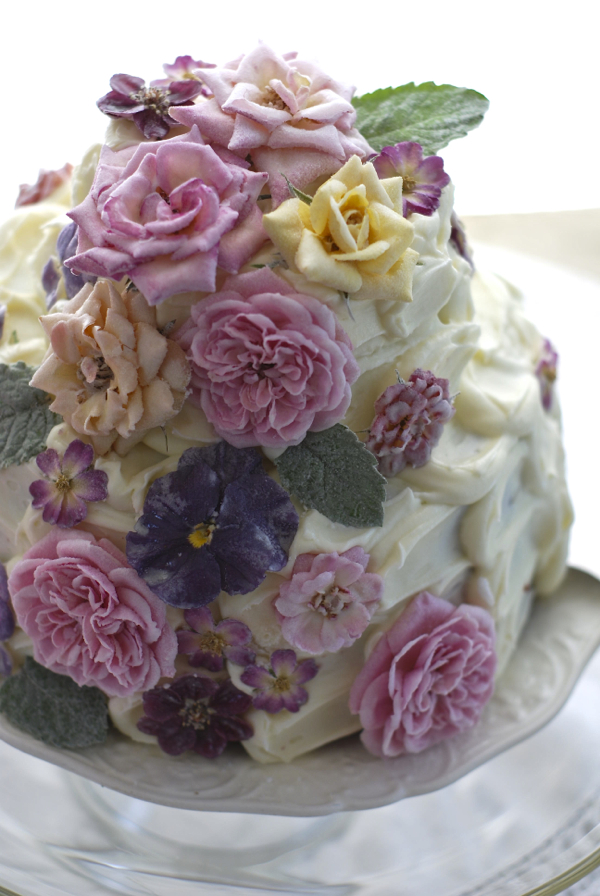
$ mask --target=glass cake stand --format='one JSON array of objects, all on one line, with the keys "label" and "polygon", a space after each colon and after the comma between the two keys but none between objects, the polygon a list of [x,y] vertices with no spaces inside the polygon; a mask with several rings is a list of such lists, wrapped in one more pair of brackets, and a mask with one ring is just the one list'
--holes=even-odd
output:
[{"label": "glass cake stand", "polygon": [[[0,741],[0,893],[22,896],[194,896],[219,893],[324,894],[347,896],[553,896],[600,865],[600,651],[593,652],[600,641],[600,581],[573,570],[559,595],[538,604],[510,669],[502,679],[476,734],[452,739],[418,756],[383,762],[355,749],[353,741],[323,749],[311,765],[269,766],[247,763],[241,749],[232,764],[233,793],[213,770],[224,766],[199,762],[196,781],[189,785],[189,766],[182,765],[193,805],[237,807],[238,811],[206,811],[160,805],[161,800],[183,801],[174,778],[175,796],[161,791],[162,780],[155,781],[154,803],[127,792],[151,787],[144,774],[156,772],[154,747],[141,753],[140,774],[130,765],[129,788],[93,753],[95,767],[85,772],[119,788],[111,789]],[[538,644],[551,640],[551,662],[527,665]],[[404,799],[399,798],[389,774],[404,775]],[[507,749],[490,760],[492,740]],[[352,812],[358,805],[374,807]]]}]

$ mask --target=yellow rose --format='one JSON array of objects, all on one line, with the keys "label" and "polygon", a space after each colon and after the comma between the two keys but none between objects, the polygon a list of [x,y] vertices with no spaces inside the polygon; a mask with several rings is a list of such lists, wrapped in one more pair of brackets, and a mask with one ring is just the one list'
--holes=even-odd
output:
[{"label": "yellow rose", "polygon": [[299,271],[310,281],[317,282],[359,298],[412,302],[412,279],[418,253],[409,248],[413,238],[414,227],[402,214],[402,180],[400,176],[380,180],[372,164],[368,162],[364,164],[354,155],[341,169],[317,190],[310,205],[297,198],[291,198],[263,217],[264,226],[270,238],[292,270]]}]

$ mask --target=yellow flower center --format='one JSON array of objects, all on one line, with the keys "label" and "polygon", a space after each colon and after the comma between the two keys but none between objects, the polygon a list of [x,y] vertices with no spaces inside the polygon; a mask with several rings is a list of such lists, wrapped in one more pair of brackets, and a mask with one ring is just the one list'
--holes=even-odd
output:
[{"label": "yellow flower center", "polygon": [[72,486],[72,480],[63,473],[62,472],[55,481],[55,486],[58,491],[62,493],[65,493],[71,490]]},{"label": "yellow flower center", "polygon": [[221,655],[224,647],[226,643],[224,638],[220,635],[214,632],[208,632],[204,633],[199,639],[199,647],[204,650],[216,653],[216,654]]},{"label": "yellow flower center", "polygon": [[402,175],[402,193],[409,193],[414,191],[417,184],[416,179],[406,175]]},{"label": "yellow flower center", "polygon": [[282,693],[290,690],[290,679],[286,676],[282,676],[275,679],[272,686],[272,690],[276,693]]},{"label": "yellow flower center", "polygon": [[207,544],[209,544],[212,539],[213,533],[216,527],[214,521],[209,523],[200,523],[195,525],[187,538],[188,542],[195,548],[200,548]]}]

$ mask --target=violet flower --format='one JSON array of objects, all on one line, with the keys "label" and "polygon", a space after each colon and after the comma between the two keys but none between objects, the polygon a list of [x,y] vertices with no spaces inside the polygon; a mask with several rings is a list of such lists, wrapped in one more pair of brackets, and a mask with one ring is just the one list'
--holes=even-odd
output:
[{"label": "violet flower", "polygon": [[67,267],[65,262],[77,254],[78,236],[78,227],[73,220],[60,231],[57,241],[57,251],[59,262],[59,270],[57,271],[54,260],[50,258],[44,267],[42,274],[42,285],[46,293],[46,306],[49,311],[54,305],[58,298],[61,276],[63,280],[66,298],[70,300],[75,297],[87,282],[93,282],[97,280],[96,276],[88,274],[76,274]]},{"label": "violet flower", "polygon": [[206,448],[190,448],[182,454],[176,471],[159,478],[150,487],[144,506],[143,514],[127,537],[127,555],[130,563],[159,597],[171,605],[184,608],[197,608],[208,604],[223,590],[230,594],[244,594],[253,590],[263,581],[267,571],[277,571],[287,564],[288,550],[298,528],[298,515],[286,491],[263,471],[260,455],[251,448],[237,449],[223,441]]},{"label": "violet flower", "polygon": [[407,383],[402,380],[386,389],[375,403],[376,416],[371,426],[366,446],[379,460],[378,470],[388,478],[402,471],[407,464],[417,467],[423,466],[430,458],[432,449],[437,445],[441,437],[444,424],[456,413],[450,398],[448,380],[436,377],[431,371],[425,371],[419,368],[412,373]]},{"label": "violet flower", "polygon": [[284,709],[294,713],[299,711],[300,707],[307,702],[309,696],[306,690],[301,686],[316,676],[319,668],[313,659],[308,659],[298,662],[295,651],[288,649],[278,649],[271,655],[269,668],[253,664],[248,666],[241,675],[241,681],[257,691],[253,698],[254,707],[274,714]]},{"label": "violet flower", "polygon": [[392,146],[383,148],[379,154],[371,160],[380,178],[402,176],[403,180],[402,190],[403,214],[406,218],[411,212],[429,216],[439,207],[441,191],[451,180],[443,168],[443,159],[438,156],[423,157],[423,151],[421,145],[415,142],[402,142]]},{"label": "violet flower", "polygon": [[215,624],[209,608],[187,609],[184,614],[185,621],[192,631],[178,630],[177,635],[179,652],[188,655],[189,666],[204,667],[213,673],[223,670],[225,658],[236,665],[246,666],[254,661],[255,653],[247,647],[253,638],[249,627],[237,619],[227,618]]},{"label": "violet flower", "polygon": [[200,95],[208,97],[212,95],[210,90],[206,87],[201,76],[201,70],[215,68],[215,64],[210,63],[206,63],[200,60],[195,60],[189,55],[178,56],[172,64],[164,64],[163,69],[167,77],[160,79],[151,81],[151,87],[168,87],[174,82],[190,80],[200,82],[201,88]]},{"label": "violet flower", "polygon": [[107,497],[108,475],[103,471],[89,469],[94,462],[94,451],[92,446],[77,439],[69,444],[62,459],[54,449],[48,449],[37,456],[36,461],[45,478],[31,483],[29,490],[33,498],[33,508],[43,509],[43,521],[64,528],[70,528],[81,522],[87,515],[87,502],[104,501]]},{"label": "violet flower", "polygon": [[[7,641],[13,634],[15,627],[15,622],[13,613],[10,604],[7,575],[4,565],[0,563],[0,642]],[[9,654],[0,643],[0,677],[7,677],[11,674],[12,668],[12,660]]]},{"label": "violet flower", "polygon": [[473,271],[476,269],[472,258],[465,231],[462,223],[453,210],[451,217],[451,231],[449,240],[459,255],[465,259]]},{"label": "violet flower", "polygon": [[160,748],[169,755],[179,755],[189,750],[211,759],[220,755],[229,742],[246,740],[253,735],[252,725],[240,716],[250,708],[252,698],[235,687],[230,680],[220,683],[208,677],[194,674],[181,677],[164,686],[152,688],[143,695],[144,716],[137,723],[138,729],[144,733],[157,737]]},{"label": "violet flower", "polygon": [[121,73],[113,76],[110,81],[111,91],[97,101],[98,108],[104,113],[114,118],[124,118],[132,120],[147,139],[161,139],[167,136],[172,126],[177,124],[168,113],[172,106],[191,104],[193,99],[202,92],[202,85],[199,81],[191,79],[169,82],[167,87],[153,86],[146,86],[144,79]]},{"label": "violet flower", "polygon": [[543,407],[547,412],[551,409],[553,398],[554,383],[557,377],[558,355],[549,339],[545,339],[542,348],[535,372],[540,384],[542,403]]}]

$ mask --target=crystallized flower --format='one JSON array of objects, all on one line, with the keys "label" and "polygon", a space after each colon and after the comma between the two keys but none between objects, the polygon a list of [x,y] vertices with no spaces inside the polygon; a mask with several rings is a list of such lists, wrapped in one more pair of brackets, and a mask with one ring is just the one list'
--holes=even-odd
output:
[{"label": "crystallized flower", "polygon": [[462,223],[453,210],[451,217],[451,231],[449,240],[459,255],[465,259],[474,272],[475,267],[468,244],[466,234]]},{"label": "crystallized flower", "polygon": [[180,630],[177,633],[179,652],[188,655],[189,665],[203,667],[213,672],[221,671],[224,666],[224,659],[243,667],[253,662],[255,654],[248,646],[253,638],[249,628],[239,620],[227,618],[215,625],[211,612],[208,608],[186,610],[184,614],[185,621],[192,631]]},{"label": "crystallized flower", "polygon": [[32,640],[36,662],[60,674],[68,675],[80,685],[96,686],[111,696],[128,696],[156,685],[161,677],[175,675],[174,661],[177,653],[177,638],[167,621],[164,605],[130,566],[123,554],[107,539],[96,540],[91,534],[80,530],[61,531],[54,529],[31,548],[13,568],[8,583],[17,622]]},{"label": "crystallized flower", "polygon": [[274,604],[277,611],[283,634],[287,641],[302,651],[313,654],[337,651],[352,644],[365,630],[380,601],[383,591],[383,580],[379,575],[365,572],[370,557],[361,547],[356,546],[342,553],[316,554],[305,553],[298,556],[293,567],[291,578],[282,585]]},{"label": "crystallized flower", "polygon": [[478,607],[462,604],[456,608],[451,603],[422,591],[409,605],[392,626],[379,640],[352,686],[349,703],[351,712],[359,713],[364,729],[361,738],[369,752],[381,757],[393,757],[405,753],[417,753],[453,734],[467,730],[476,724],[493,691],[496,662],[494,625],[490,613]]},{"label": "crystallized flower", "polygon": [[389,478],[402,471],[407,464],[416,467],[424,466],[429,459],[433,448],[438,444],[445,424],[456,412],[451,402],[448,380],[436,377],[431,371],[416,369],[406,383],[402,380],[386,389],[375,403],[376,416],[372,424],[366,446],[378,459],[380,472]]},{"label": "crystallized flower", "polygon": [[362,136],[353,126],[357,114],[350,101],[355,89],[339,84],[312,63],[298,59],[296,52],[279,56],[262,43],[252,52],[221,68],[202,73],[203,79],[214,94],[213,98],[190,107],[173,110],[173,117],[189,127],[196,124],[209,143],[225,147],[244,158],[249,154],[256,170],[267,171],[274,204],[278,204],[289,195],[283,173],[301,190],[317,178],[332,174],[352,155],[366,156],[372,151]]},{"label": "crystallized flower", "polygon": [[164,686],[154,688],[143,695],[143,705],[145,714],[136,725],[141,732],[157,737],[161,750],[170,755],[179,755],[189,750],[211,759],[220,755],[229,742],[236,742],[248,739],[253,735],[252,726],[241,716],[251,707],[251,697],[239,690],[229,681],[219,683],[208,677],[194,674],[181,677]]},{"label": "crystallized flower", "polygon": [[[6,641],[12,636],[15,628],[15,623],[14,618],[10,604],[10,597],[8,589],[8,583],[6,571],[3,564],[0,563],[0,642]],[[0,643],[0,677],[6,677],[11,674],[12,668],[12,660],[9,653]]]},{"label": "crystallized flower", "polygon": [[192,100],[202,92],[202,85],[198,80],[190,79],[169,82],[165,87],[154,85],[147,88],[143,79],[122,73],[113,76],[110,81],[111,91],[97,101],[98,109],[113,118],[124,118],[132,120],[147,139],[161,139],[167,136],[172,126],[177,124],[169,114],[170,107],[191,104]]},{"label": "crystallized flower", "polygon": [[87,516],[87,502],[104,501],[107,497],[108,475],[103,471],[90,469],[94,461],[94,452],[93,447],[79,440],[73,440],[68,446],[62,459],[54,449],[48,449],[37,456],[36,463],[46,478],[32,482],[29,489],[33,499],[33,507],[37,509],[43,508],[43,518],[45,522],[67,528],[77,525]]},{"label": "crystallized flower", "polygon": [[247,162],[224,150],[217,153],[203,141],[196,127],[190,133],[161,142],[143,143],[115,151],[103,147],[92,188],[86,199],[69,214],[80,227],[78,253],[66,263],[75,272],[102,276],[117,280],[128,275],[152,306],[175,294],[191,291],[214,291],[217,266],[235,274],[265,240],[261,213],[256,202],[267,176],[250,170]]},{"label": "crystallized flower", "polygon": [[94,286],[88,284],[60,311],[41,317],[41,322],[50,340],[48,353],[32,379],[32,385],[54,395],[52,410],[62,415],[75,431],[89,437],[98,453],[104,454],[114,445],[119,451],[125,440],[162,424],[179,412],[184,400],[190,374],[189,366],[180,347],[157,330],[155,312],[136,290],[126,291],[122,297],[113,284],[101,279]]},{"label": "crystallized flower", "polygon": [[270,713],[276,713],[284,709],[296,713],[308,700],[309,695],[302,685],[314,678],[318,671],[318,666],[312,658],[298,662],[295,651],[287,649],[272,652],[269,669],[258,665],[249,665],[241,675],[241,681],[257,691],[252,701],[255,708],[264,710]]},{"label": "crystallized flower", "polygon": [[73,170],[73,166],[67,162],[62,169],[56,170],[40,170],[36,183],[33,185],[22,184],[19,188],[19,194],[15,204],[16,208],[37,203],[49,197],[70,178]]},{"label": "crystallized flower", "polygon": [[553,398],[554,384],[557,377],[558,355],[549,339],[545,339],[542,348],[539,360],[536,367],[536,375],[539,380],[543,407],[547,411],[551,409]]},{"label": "crystallized flower", "polygon": [[352,354],[352,345],[333,312],[315,298],[297,293],[271,270],[266,268],[229,279],[220,292],[194,305],[189,319],[176,337],[186,353],[192,368],[191,401],[202,408],[218,434],[237,447],[262,446],[281,447],[301,442],[308,430],[317,431],[329,428],[344,416],[351,399],[350,386],[359,375],[359,367]]},{"label": "crystallized flower", "polygon": [[195,60],[190,55],[178,56],[172,64],[164,64],[163,69],[167,77],[162,79],[151,81],[151,87],[168,87],[174,82],[189,80],[200,82],[201,86],[200,95],[206,96],[210,96],[210,90],[203,84],[202,69],[215,68],[215,64],[210,63],[206,63],[200,60]]},{"label": "crystallized flower", "polygon": [[417,213],[429,216],[439,207],[441,191],[451,180],[443,168],[443,158],[436,156],[423,157],[423,151],[420,143],[410,142],[402,142],[393,146],[385,147],[378,156],[371,160],[380,178],[402,177],[402,190],[403,212],[405,217],[412,213]]},{"label": "crystallized flower", "polygon": [[398,177],[380,181],[371,162],[364,164],[354,155],[340,170],[317,190],[310,205],[295,197],[284,202],[274,211],[264,216],[263,222],[268,234],[290,267],[301,272],[307,279],[364,299],[412,301],[412,277],[418,254],[410,248],[415,228],[402,215],[402,179]]},{"label": "crystallized flower", "polygon": [[46,293],[46,304],[47,310],[51,309],[58,299],[61,277],[64,285],[64,294],[68,300],[74,298],[87,282],[95,282],[96,277],[89,275],[75,275],[64,263],[76,254],[78,238],[78,229],[75,222],[71,222],[61,230],[57,240],[57,252],[59,264],[59,270],[57,271],[54,260],[50,258],[43,269],[42,276],[42,284]]},{"label": "crystallized flower", "polygon": [[212,601],[223,590],[230,594],[244,594],[253,590],[263,581],[267,571],[277,571],[287,564],[287,552],[298,528],[298,516],[286,491],[264,472],[259,454],[251,449],[236,449],[224,441],[207,448],[190,448],[182,454],[176,471],[155,480],[148,491],[143,514],[127,537],[127,553],[129,561],[161,599],[172,605],[185,608],[199,608]]}]

